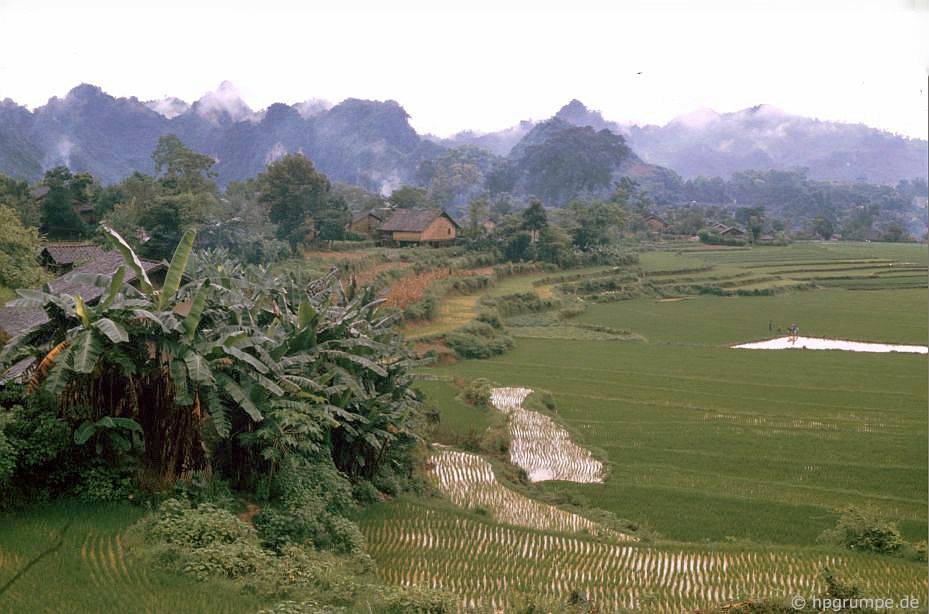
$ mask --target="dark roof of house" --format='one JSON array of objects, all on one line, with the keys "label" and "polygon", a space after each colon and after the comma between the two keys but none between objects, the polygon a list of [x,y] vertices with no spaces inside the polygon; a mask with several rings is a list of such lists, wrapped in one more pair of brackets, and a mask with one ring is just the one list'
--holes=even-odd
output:
[{"label": "dark roof of house", "polygon": [[654,214],[647,214],[644,219],[647,221],[653,221],[651,220],[657,221],[663,224],[666,224],[665,220]]},{"label": "dark roof of house", "polygon": [[48,186],[37,186],[31,190],[31,195],[34,199],[38,200],[44,198],[50,190]]},{"label": "dark roof of house", "polygon": [[72,264],[88,262],[101,256],[105,253],[101,247],[93,243],[85,242],[57,242],[47,244],[42,251],[42,255],[46,255],[50,260],[59,265]]},{"label": "dark roof of house", "polygon": [[0,386],[9,382],[25,383],[28,379],[33,367],[38,359],[32,356],[27,356],[10,366],[0,377]]},{"label": "dark roof of house", "polygon": [[352,218],[352,223],[358,222],[369,216],[373,217],[379,221],[383,221],[391,213],[389,211],[374,209],[355,214]]},{"label": "dark roof of house", "polygon": [[[85,302],[90,303],[98,299],[106,291],[105,287],[95,285],[87,276],[101,275],[109,278],[125,262],[119,252],[110,252],[101,252],[99,256],[50,282],[50,286],[54,292],[69,294],[73,296],[80,295]],[[12,337],[33,326],[47,321],[47,316],[42,309],[33,307],[3,306],[0,310],[0,330]],[[150,273],[164,267],[165,263],[146,260],[141,260],[145,273]],[[136,276],[127,266],[124,282],[132,282]]]},{"label": "dark roof of house", "polygon": [[[79,294],[85,302],[93,301],[103,294],[106,288],[92,284],[83,277],[96,275],[111,276],[124,262],[122,255],[114,250],[107,252],[102,252],[99,256],[51,282],[50,285],[55,292],[75,295]],[[141,263],[146,274],[165,267],[165,263],[141,259]],[[135,280],[135,273],[127,266],[124,280],[128,283]]]},{"label": "dark roof of house", "polygon": [[440,210],[424,209],[397,209],[381,227],[381,231],[422,232],[438,218],[444,216],[457,228],[459,228],[458,223],[444,211]]},{"label": "dark roof of house", "polygon": [[48,321],[48,317],[43,310],[35,307],[3,306],[0,309],[0,330],[10,337],[15,336],[24,331],[34,326]]}]

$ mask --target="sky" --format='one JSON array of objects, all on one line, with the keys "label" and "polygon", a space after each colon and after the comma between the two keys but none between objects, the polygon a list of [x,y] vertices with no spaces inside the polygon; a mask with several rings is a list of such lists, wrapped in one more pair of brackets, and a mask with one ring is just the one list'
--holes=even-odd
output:
[{"label": "sky", "polygon": [[98,85],[113,96],[135,96],[143,100],[172,96],[191,101],[231,80],[248,104],[258,110],[272,103],[324,99],[336,102],[348,97],[398,100],[419,132],[445,136],[464,129],[492,132],[523,119],[546,119],[574,97],[618,123],[659,124],[706,107],[723,113],[761,104],[820,119],[863,123],[908,136],[926,138],[929,127],[929,0],[706,1],[484,0],[445,3],[438,0],[347,0],[334,2],[266,0],[167,0],[139,2],[132,0],[0,0],[0,96],[34,108],[84,82]]}]

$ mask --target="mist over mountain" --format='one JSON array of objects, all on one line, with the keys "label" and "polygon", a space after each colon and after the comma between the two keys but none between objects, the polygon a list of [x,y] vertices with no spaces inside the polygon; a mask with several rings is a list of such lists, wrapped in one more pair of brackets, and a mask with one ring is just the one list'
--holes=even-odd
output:
[{"label": "mist over mountain", "polygon": [[387,191],[403,183],[413,183],[422,160],[437,158],[446,148],[418,135],[408,122],[408,115],[398,103],[348,99],[334,106],[318,99],[292,105],[275,104],[259,112],[250,108],[228,82],[190,104],[175,98],[143,102],[134,97],[116,99],[95,86],[83,84],[72,89],[64,98],[51,98],[46,105],[31,111],[8,99],[0,104],[0,172],[24,179],[37,180],[45,169],[62,164],[76,171],[88,171],[105,183],[116,182],[135,171],[154,172],[151,154],[160,136],[173,133],[192,149],[214,156],[220,185],[257,175],[268,163],[290,152],[303,152],[328,176],[375,191]]},{"label": "mist over mountain", "polygon": [[[709,109],[701,109],[681,116],[662,126],[641,126],[622,124],[604,119],[600,112],[589,109],[576,98],[560,109],[555,117],[577,126],[589,126],[597,130],[606,129],[625,136],[630,147],[647,162],[672,169],[686,179],[700,176],[725,178],[736,172],[748,170],[784,170],[800,167],[806,168],[811,179],[846,182],[853,181],[893,184],[902,179],[927,176],[929,153],[926,140],[907,138],[863,125],[823,121],[788,114],[768,105],[761,105],[731,113],[721,114]],[[495,152],[505,156],[518,141],[507,137],[518,130],[524,135],[533,127],[534,122],[524,121],[517,126],[500,132],[478,135],[462,133],[451,138],[450,143],[479,142],[496,145]]]},{"label": "mist over mountain", "polygon": [[621,175],[638,179],[661,199],[662,186],[697,176],[726,177],[737,171],[808,167],[811,179],[895,184],[900,179],[927,176],[927,144],[864,126],[821,121],[790,115],[764,105],[724,115],[706,109],[682,116],[663,126],[634,126],[611,121],[574,99],[546,121],[522,121],[508,129],[489,133],[466,131],[445,139],[418,134],[409,123],[409,116],[398,102],[348,99],[334,105],[318,98],[291,105],[278,103],[259,111],[250,108],[230,83],[226,82],[192,103],[175,98],[145,101],[111,96],[96,86],[84,84],[32,111],[9,100],[0,101],[0,172],[24,179],[38,180],[46,169],[63,164],[76,171],[88,171],[105,183],[116,182],[136,171],[154,172],[151,154],[160,136],[175,133],[188,147],[215,157],[219,184],[253,177],[272,161],[290,152],[301,152],[333,180],[353,184],[374,192],[387,193],[402,184],[431,186],[448,197],[443,203],[455,207],[484,190],[536,197],[558,205],[576,196],[604,194]]}]

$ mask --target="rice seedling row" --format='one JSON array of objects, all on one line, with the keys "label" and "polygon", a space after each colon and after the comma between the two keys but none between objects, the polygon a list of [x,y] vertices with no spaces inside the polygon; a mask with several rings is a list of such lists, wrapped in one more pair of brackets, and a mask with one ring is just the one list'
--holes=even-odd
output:
[{"label": "rice seedling row", "polygon": [[459,596],[462,608],[499,609],[512,605],[521,595],[543,595],[562,600],[575,591],[583,594],[604,611],[639,609],[656,612],[677,612],[713,606],[745,598],[786,597],[799,594],[808,597],[825,589],[820,576],[823,567],[858,583],[866,594],[899,597],[914,595],[925,604],[926,586],[923,566],[887,557],[836,554],[818,550],[796,551],[760,547],[711,549],[681,545],[615,544],[581,536],[559,535],[496,524],[415,504],[394,505],[391,516],[367,519],[361,526],[383,579],[403,586],[425,586],[447,590]]},{"label": "rice seedling row", "polygon": [[510,459],[513,464],[525,470],[530,481],[559,480],[586,483],[603,482],[603,466],[590,452],[574,443],[565,429],[543,414],[523,408],[522,403],[532,391],[525,388],[496,388],[492,391],[491,404],[508,416],[508,426],[510,434]]}]

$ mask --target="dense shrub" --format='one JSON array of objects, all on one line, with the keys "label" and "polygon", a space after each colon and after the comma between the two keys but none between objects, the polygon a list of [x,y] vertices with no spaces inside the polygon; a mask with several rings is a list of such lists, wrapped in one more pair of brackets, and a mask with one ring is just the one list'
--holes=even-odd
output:
[{"label": "dense shrub", "polygon": [[87,502],[110,502],[133,499],[136,487],[134,466],[127,464],[120,464],[116,466],[111,466],[96,460],[85,469],[80,472],[80,482],[75,488],[75,493],[80,500]]},{"label": "dense shrub", "polygon": [[516,293],[493,298],[485,298],[482,302],[487,306],[492,308],[501,316],[505,317],[527,313],[535,313],[552,309],[556,307],[559,303],[557,300],[541,298],[533,292],[526,292],[524,293]]},{"label": "dense shrub", "polygon": [[711,245],[738,246],[742,246],[746,245],[746,241],[744,240],[721,235],[708,229],[701,229],[698,234],[699,240],[703,243]]},{"label": "dense shrub", "polygon": [[374,611],[385,614],[444,614],[455,611],[455,604],[453,600],[448,594],[431,589],[412,586],[407,588],[386,587],[378,594],[379,604]]},{"label": "dense shrub", "polygon": [[0,446],[0,465],[9,465],[8,488],[0,488],[0,508],[26,503],[32,500],[45,500],[55,496],[79,493],[86,481],[84,474],[93,467],[94,456],[91,450],[74,445],[72,423],[60,414],[54,399],[45,394],[26,394],[23,386],[8,383],[0,392],[0,439],[6,442],[6,446]]},{"label": "dense shrub", "polygon": [[468,386],[464,391],[464,400],[469,404],[477,407],[488,408],[491,404],[491,398],[493,387],[493,383],[484,378],[478,378],[471,381]]},{"label": "dense shrub", "polygon": [[835,528],[826,531],[819,537],[822,542],[837,544],[852,550],[885,554],[894,554],[899,552],[907,545],[895,524],[880,516],[872,510],[849,507],[843,510]]},{"label": "dense shrub", "polygon": [[432,320],[436,316],[438,308],[438,297],[432,292],[427,292],[420,300],[410,303],[403,308],[403,319],[406,321],[417,321]]},{"label": "dense shrub", "polygon": [[153,539],[169,544],[179,545],[192,549],[197,549],[212,545],[233,544],[238,542],[257,544],[258,538],[254,528],[240,520],[228,511],[207,503],[194,506],[189,501],[178,499],[169,499],[161,504],[148,529],[149,536]]},{"label": "dense shrub", "polygon": [[8,415],[0,413],[0,491],[6,491],[7,487],[16,467],[16,451],[5,435],[4,430],[10,419]]},{"label": "dense shrub", "polygon": [[452,350],[459,356],[463,358],[488,358],[492,356],[502,354],[513,347],[514,343],[511,337],[500,327],[496,327],[484,321],[476,320],[457,331],[444,336],[445,341]]},{"label": "dense shrub", "polygon": [[307,544],[340,552],[361,552],[365,544],[358,526],[345,517],[356,508],[351,482],[328,461],[314,463],[298,458],[290,458],[283,464],[272,488],[271,501],[253,520],[264,545],[278,552],[287,544]]}]

